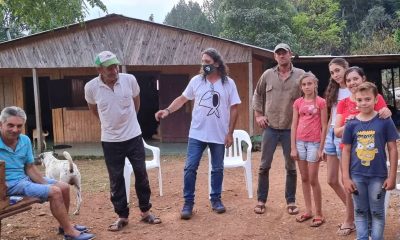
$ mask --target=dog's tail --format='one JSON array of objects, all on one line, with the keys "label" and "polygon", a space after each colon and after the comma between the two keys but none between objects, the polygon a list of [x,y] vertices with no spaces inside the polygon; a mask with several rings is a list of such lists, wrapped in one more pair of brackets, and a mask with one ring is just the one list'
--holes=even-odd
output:
[{"label": "dog's tail", "polygon": [[71,155],[66,151],[64,151],[63,154],[65,158],[69,161],[69,172],[72,173],[73,173],[74,169],[73,168],[73,161]]}]

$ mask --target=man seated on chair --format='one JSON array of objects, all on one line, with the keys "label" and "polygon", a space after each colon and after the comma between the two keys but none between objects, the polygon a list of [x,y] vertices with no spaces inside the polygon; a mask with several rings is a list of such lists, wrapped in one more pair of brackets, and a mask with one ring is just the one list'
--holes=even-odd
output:
[{"label": "man seated on chair", "polygon": [[70,193],[69,185],[65,183],[43,177],[37,168],[33,164],[34,160],[32,150],[32,146],[29,137],[21,133],[23,127],[27,119],[25,111],[18,107],[13,106],[2,109],[0,116],[0,159],[5,161],[5,170],[7,190],[7,195],[19,195],[40,198],[41,200],[50,202],[50,210],[60,225],[59,229],[59,234],[64,234],[64,239],[71,240],[87,240],[95,238],[94,234],[84,233],[88,230],[85,226],[77,225],[72,225],[68,216]]}]

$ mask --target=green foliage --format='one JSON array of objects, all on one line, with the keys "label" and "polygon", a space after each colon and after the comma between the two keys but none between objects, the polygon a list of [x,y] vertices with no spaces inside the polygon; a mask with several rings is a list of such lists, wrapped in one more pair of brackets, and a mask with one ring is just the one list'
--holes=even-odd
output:
[{"label": "green foliage", "polygon": [[221,1],[219,0],[203,0],[203,2],[202,9],[205,15],[210,22],[211,24],[211,31],[212,35],[218,36],[222,29],[223,16],[221,10]]},{"label": "green foliage", "polygon": [[221,13],[223,16],[223,29],[219,36],[270,49],[272,48],[278,43],[285,42],[293,46],[295,45],[295,37],[292,32],[291,27],[291,18],[295,13],[294,7],[286,0],[255,0],[251,1],[241,0],[222,0],[221,6]]},{"label": "green foliage", "polygon": [[166,24],[186,29],[201,32],[203,33],[212,34],[212,26],[210,21],[203,12],[199,4],[190,0],[187,4],[184,0],[180,0],[165,17],[164,24]]},{"label": "green foliage", "polygon": [[88,12],[89,7],[98,7],[106,12],[106,7],[101,0],[67,0],[69,1],[61,0],[43,0],[39,1],[29,0],[1,0],[0,4],[1,26],[2,28],[9,27],[14,32],[21,34],[21,27],[26,31],[32,33],[51,29],[66,25],[84,21],[84,19]]},{"label": "green foliage", "polygon": [[380,32],[375,32],[369,39],[365,39],[361,38],[361,40],[356,41],[353,39],[354,44],[351,50],[351,54],[359,55],[363,55],[386,54],[400,54],[400,45],[396,42],[394,37],[392,35],[384,34]]},{"label": "green foliage", "polygon": [[342,44],[342,35],[345,25],[345,21],[337,18],[340,9],[339,3],[332,0],[302,0],[297,2],[297,6],[300,11],[298,14],[293,17],[293,25],[294,33],[296,34],[300,48],[300,54],[331,54],[339,51]]}]

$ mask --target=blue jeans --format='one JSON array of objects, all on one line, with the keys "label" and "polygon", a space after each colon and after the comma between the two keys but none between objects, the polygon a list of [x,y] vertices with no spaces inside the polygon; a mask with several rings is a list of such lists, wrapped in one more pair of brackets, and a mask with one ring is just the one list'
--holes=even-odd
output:
[{"label": "blue jeans", "polygon": [[211,172],[211,189],[210,198],[212,202],[221,198],[222,185],[223,179],[223,172],[224,166],[223,164],[225,148],[224,144],[220,144],[204,142],[191,138],[190,137],[188,141],[187,158],[185,163],[184,174],[184,187],[183,192],[186,205],[187,204],[193,205],[195,196],[195,188],[197,172],[200,160],[205,149],[208,146],[210,150],[211,154],[212,171]]},{"label": "blue jeans", "polygon": [[[351,177],[356,186],[358,191],[358,195],[353,194],[354,209],[355,217],[355,223],[357,231],[357,240],[368,240],[369,232],[371,229],[371,236],[373,240],[378,240],[383,239],[383,236],[385,224],[385,211],[384,207],[385,197],[386,190],[382,188],[383,183],[386,179],[382,177],[370,177],[353,174],[352,173]],[[370,230],[369,227],[369,221],[371,223]]]},{"label": "blue jeans", "polygon": [[285,198],[287,203],[294,203],[296,199],[295,199],[297,183],[297,175],[295,161],[290,157],[291,147],[291,133],[290,129],[275,129],[268,127],[263,131],[262,150],[261,162],[259,170],[258,188],[257,192],[258,200],[265,203],[267,200],[269,188],[269,173],[274,153],[276,149],[278,142],[281,142],[284,157],[285,161],[286,177]]}]

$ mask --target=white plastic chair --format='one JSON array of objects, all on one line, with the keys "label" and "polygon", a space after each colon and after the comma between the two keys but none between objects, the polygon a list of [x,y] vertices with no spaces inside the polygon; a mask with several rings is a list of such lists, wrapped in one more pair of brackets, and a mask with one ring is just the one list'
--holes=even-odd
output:
[{"label": "white plastic chair", "polygon": [[[246,131],[242,130],[234,130],[233,137],[233,143],[231,147],[225,150],[224,164],[224,168],[229,168],[242,167],[244,168],[246,188],[247,188],[249,198],[253,198],[252,172],[251,161],[251,153],[252,145],[251,140],[249,135]],[[209,170],[209,193],[211,193],[211,171],[212,167],[211,160],[211,154],[208,148]],[[242,146],[244,141],[247,145],[246,159],[243,159]]]},{"label": "white plastic chair", "polygon": [[[148,145],[143,139],[143,141],[144,147],[152,151],[153,156],[153,160],[146,160],[146,169],[158,168],[158,177],[160,196],[163,196],[162,185],[161,165],[160,164],[160,149],[157,147]],[[125,158],[124,175],[127,200],[128,204],[130,200],[130,192],[131,174],[133,173],[133,169],[131,164],[128,159],[129,158]]]},{"label": "white plastic chair", "polygon": [[[389,205],[390,200],[390,196],[392,191],[386,191],[385,200],[385,215],[386,217],[388,207]],[[396,178],[396,185],[395,189],[400,191],[400,183],[397,183],[398,180],[400,175],[400,168],[399,170],[400,164],[400,158],[398,161],[397,175]],[[390,167],[390,162],[388,161],[387,160],[388,172]]]}]

